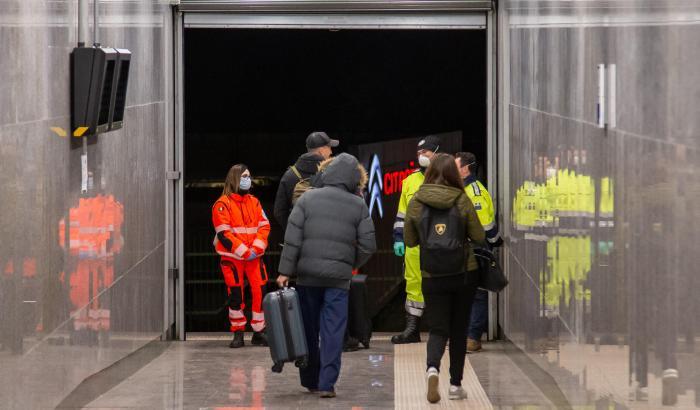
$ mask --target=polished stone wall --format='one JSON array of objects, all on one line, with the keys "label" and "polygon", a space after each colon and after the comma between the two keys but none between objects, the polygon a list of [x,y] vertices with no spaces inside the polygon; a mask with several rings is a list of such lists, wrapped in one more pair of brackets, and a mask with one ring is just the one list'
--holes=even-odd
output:
[{"label": "polished stone wall", "polygon": [[[102,45],[129,49],[133,52],[124,128],[92,138],[87,148],[89,178],[88,191],[81,193],[81,144],[71,144],[70,123],[69,54],[77,42],[78,1],[1,0],[0,9],[0,257],[0,408],[27,408],[54,407],[86,377],[114,363],[160,335],[163,330],[165,139],[169,118],[167,97],[171,81],[171,11],[167,3],[149,0],[101,2],[99,38]],[[87,40],[92,44],[92,26]]]},{"label": "polished stone wall", "polygon": [[[663,404],[681,407],[700,407],[700,251],[700,77],[700,2],[679,0],[639,1],[502,1],[502,55],[508,66],[504,78],[504,118],[502,206],[504,227],[508,241],[505,260],[511,283],[504,295],[505,334],[554,377],[574,404],[615,402],[624,406],[658,408]],[[603,64],[604,107],[599,110],[599,67]],[[604,127],[599,127],[598,112],[605,114]]]}]

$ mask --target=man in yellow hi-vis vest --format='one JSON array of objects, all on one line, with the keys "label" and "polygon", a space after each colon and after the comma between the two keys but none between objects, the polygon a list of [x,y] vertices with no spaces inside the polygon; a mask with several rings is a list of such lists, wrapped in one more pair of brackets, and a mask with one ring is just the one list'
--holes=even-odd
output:
[{"label": "man in yellow hi-vis vest", "polygon": [[[500,247],[503,242],[499,234],[498,228],[495,217],[495,211],[491,196],[483,185],[476,178],[477,163],[475,155],[468,152],[460,152],[455,155],[457,166],[464,181],[465,191],[472,202],[486,234],[487,241],[491,247]],[[488,292],[482,289],[478,289],[472,307],[468,332],[468,343],[467,350],[473,352],[481,350],[481,336],[487,330],[488,318]]]},{"label": "man in yellow hi-vis vest", "polygon": [[424,309],[424,301],[421,287],[422,281],[419,256],[420,254],[419,247],[406,248],[404,244],[403,233],[405,214],[410,201],[423,183],[425,171],[430,164],[430,160],[439,149],[440,139],[436,136],[427,136],[418,143],[417,151],[420,168],[403,180],[401,194],[396,219],[393,230],[394,242],[394,252],[396,256],[404,257],[404,274],[406,281],[406,291],[407,295],[405,304],[406,314],[406,327],[401,334],[393,336],[391,340],[394,344],[416,343],[420,341],[420,322]]}]

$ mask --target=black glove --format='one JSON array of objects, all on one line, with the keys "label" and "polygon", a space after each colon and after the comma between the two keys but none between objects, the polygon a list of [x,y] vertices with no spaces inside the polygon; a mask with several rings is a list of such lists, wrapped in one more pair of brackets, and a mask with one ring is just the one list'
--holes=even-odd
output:
[{"label": "black glove", "polygon": [[496,242],[490,243],[489,243],[492,248],[497,248],[502,247],[504,243],[503,239],[499,236]]}]

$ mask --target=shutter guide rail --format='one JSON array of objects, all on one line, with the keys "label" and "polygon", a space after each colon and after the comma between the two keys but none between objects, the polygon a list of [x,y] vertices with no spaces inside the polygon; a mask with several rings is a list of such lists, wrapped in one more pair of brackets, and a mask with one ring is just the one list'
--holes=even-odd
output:
[{"label": "shutter guide rail", "polygon": [[236,13],[257,12],[277,13],[284,12],[313,12],[317,13],[330,12],[337,13],[370,12],[461,12],[490,11],[494,9],[492,0],[464,0],[460,1],[450,0],[336,0],[209,0],[181,0],[178,7],[181,12],[232,12]]}]

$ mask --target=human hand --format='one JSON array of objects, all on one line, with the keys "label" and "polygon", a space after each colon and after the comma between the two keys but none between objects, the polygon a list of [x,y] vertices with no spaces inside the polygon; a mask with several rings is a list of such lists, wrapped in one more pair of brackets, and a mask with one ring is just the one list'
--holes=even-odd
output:
[{"label": "human hand", "polygon": [[405,246],[404,242],[396,241],[393,246],[395,256],[402,257],[405,255]]},{"label": "human hand", "polygon": [[504,243],[503,239],[499,236],[497,240],[495,242],[491,243],[490,242],[491,247],[496,248],[502,247]]},{"label": "human hand", "polygon": [[250,256],[245,260],[250,261],[251,261],[257,258],[257,254],[253,251],[252,250]]},{"label": "human hand", "polygon": [[276,282],[279,288],[284,288],[288,287],[289,281],[289,277],[284,275],[283,275],[280,274],[277,278]]}]

